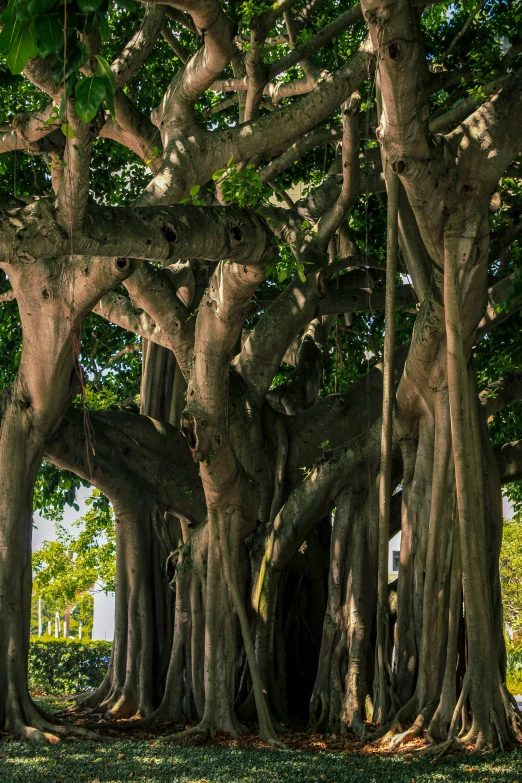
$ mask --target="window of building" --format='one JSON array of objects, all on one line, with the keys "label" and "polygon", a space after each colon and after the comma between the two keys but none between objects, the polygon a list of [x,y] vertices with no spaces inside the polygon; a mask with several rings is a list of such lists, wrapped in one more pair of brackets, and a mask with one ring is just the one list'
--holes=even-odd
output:
[{"label": "window of building", "polygon": [[398,572],[399,567],[400,551],[393,551],[392,556],[392,571],[394,572]]}]

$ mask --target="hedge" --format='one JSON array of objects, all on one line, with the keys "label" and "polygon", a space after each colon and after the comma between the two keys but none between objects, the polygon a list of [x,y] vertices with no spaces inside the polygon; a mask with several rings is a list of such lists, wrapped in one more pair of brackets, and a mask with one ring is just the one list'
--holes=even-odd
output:
[{"label": "hedge", "polygon": [[68,694],[78,693],[85,690],[94,690],[102,681],[110,660],[112,641],[84,641],[59,639],[43,640],[37,638],[31,640],[29,655],[29,686],[31,691]]}]

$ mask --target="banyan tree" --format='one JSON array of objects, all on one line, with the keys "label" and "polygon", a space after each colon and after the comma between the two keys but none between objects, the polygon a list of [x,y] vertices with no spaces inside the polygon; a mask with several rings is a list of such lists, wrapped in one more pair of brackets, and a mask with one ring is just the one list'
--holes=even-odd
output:
[{"label": "banyan tree", "polygon": [[[299,721],[318,731],[391,738],[395,745],[421,735],[430,745],[503,746],[520,739],[522,719],[508,690],[499,564],[502,535],[502,486],[522,478],[519,310],[522,122],[522,10],[519,3],[364,0],[347,8],[335,0],[282,0],[272,4],[213,0],[109,3],[105,0],[12,0],[2,4],[0,241],[2,365],[0,440],[0,729],[35,740],[71,730],[52,721],[30,698],[27,683],[31,581],[31,528],[35,483],[63,471],[98,488],[114,507],[117,547],[115,641],[103,685],[79,701],[105,722],[138,717],[141,725],[190,724],[181,734],[199,740],[224,732],[237,737],[245,722],[257,721],[261,739],[277,745],[280,722]],[[398,580],[388,583],[388,540],[402,531]]]}]

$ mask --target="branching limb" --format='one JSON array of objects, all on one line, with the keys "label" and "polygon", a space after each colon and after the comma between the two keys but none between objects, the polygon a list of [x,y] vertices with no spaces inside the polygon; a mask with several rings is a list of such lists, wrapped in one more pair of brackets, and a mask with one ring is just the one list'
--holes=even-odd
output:
[{"label": "branching limb", "polygon": [[488,418],[508,406],[522,399],[522,373],[514,373],[505,376],[499,380],[492,383],[487,388],[480,392],[479,397],[482,404],[485,415]]},{"label": "branching limb", "polygon": [[192,18],[199,34],[203,36],[204,44],[194,56],[190,58],[183,69],[174,78],[166,92],[159,107],[155,110],[154,121],[157,126],[162,128],[162,133],[172,134],[172,127],[185,128],[193,123],[192,111],[197,98],[208,88],[229,63],[233,52],[234,24],[223,10],[219,0],[181,0],[175,4],[177,8],[188,12]]},{"label": "branching limb", "polygon": [[161,28],[161,33],[171,48],[184,65],[186,64],[190,56],[168,25],[164,23]]},{"label": "branching limb", "polygon": [[156,176],[147,187],[142,198],[142,203],[173,203],[182,198],[193,184],[205,184],[215,171],[224,166],[231,157],[236,162],[244,161],[285,144],[315,126],[325,118],[362,84],[373,67],[373,59],[362,49],[352,59],[349,63],[334,73],[325,75],[310,94],[280,111],[270,113],[255,120],[223,131],[213,131],[211,140],[207,134],[201,137],[201,144],[198,153],[196,168],[191,149],[187,147],[180,152],[173,142]]},{"label": "branching limb", "polygon": [[114,96],[116,118],[106,121],[99,134],[101,138],[109,138],[132,150],[141,159],[145,162],[154,173],[159,169],[163,148],[161,136],[150,120],[140,113],[136,107],[120,88]]},{"label": "branching limb", "polygon": [[155,45],[161,30],[165,13],[165,7],[156,3],[146,6],[144,17],[139,29],[128,42],[123,51],[113,62],[111,66],[117,88],[128,82],[145,62]]},{"label": "branching limb", "polygon": [[125,281],[125,286],[131,297],[134,305],[144,310],[161,330],[166,346],[175,354],[179,367],[187,380],[190,373],[194,343],[194,329],[195,319],[181,301],[177,294],[178,289],[175,283],[175,277],[169,269],[159,270],[146,263],[140,265],[136,271]]},{"label": "branching limb", "polygon": [[271,181],[302,156],[315,147],[337,141],[342,138],[342,130],[338,128],[333,127],[331,128],[319,128],[301,136],[289,146],[287,150],[277,157],[272,160],[260,170],[259,174],[262,182],[267,182]]},{"label": "branching limb", "polygon": [[[476,336],[476,341],[481,339],[493,328],[501,324],[511,316],[522,308],[522,295],[518,295],[510,298],[511,292],[513,290],[515,279],[514,275],[509,275],[488,289],[487,303],[485,313],[478,326]],[[506,308],[500,308],[498,307],[507,301],[509,303]]]},{"label": "branching limb", "polygon": [[[206,518],[206,506],[200,481],[191,477],[185,471],[191,469],[191,461],[185,440],[174,426],[162,423],[161,428],[158,423],[146,416],[122,411],[89,411],[90,444],[85,442],[85,422],[83,410],[69,409],[59,429],[46,443],[45,457],[61,469],[70,470],[96,486],[108,497],[125,494],[132,494],[137,486],[141,486],[142,492],[152,494],[163,509],[180,517],[192,526],[202,524]],[[119,455],[118,460],[113,459],[115,454]]]},{"label": "branching limb", "polygon": [[481,179],[485,193],[492,192],[501,176],[522,150],[522,144],[519,131],[522,121],[522,68],[519,68],[505,83],[501,92],[485,103],[478,109],[449,136],[450,143],[460,144],[460,165],[468,170],[470,174],[474,171],[480,172]]},{"label": "branching limb", "polygon": [[354,93],[349,101],[342,106],[343,120],[342,153],[341,161],[342,165],[342,182],[341,191],[337,200],[327,212],[321,216],[314,229],[314,241],[324,250],[338,228],[348,215],[359,194],[359,144],[358,113],[360,105],[360,97],[358,93]]},{"label": "branching limb", "polygon": [[169,348],[169,339],[148,314],[134,307],[130,299],[111,291],[103,297],[94,308],[93,312],[105,319],[129,331],[166,348]]}]

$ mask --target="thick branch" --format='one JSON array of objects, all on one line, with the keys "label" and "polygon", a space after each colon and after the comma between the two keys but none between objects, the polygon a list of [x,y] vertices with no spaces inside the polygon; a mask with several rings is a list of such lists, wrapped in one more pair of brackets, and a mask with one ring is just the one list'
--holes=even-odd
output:
[{"label": "thick branch", "polygon": [[185,66],[174,78],[165,94],[161,104],[154,114],[154,121],[165,133],[170,126],[185,127],[193,122],[192,111],[197,98],[208,88],[229,63],[233,52],[234,23],[224,12],[218,0],[183,0],[176,3],[176,7],[187,11],[191,16],[199,33],[203,38],[203,45],[194,56],[189,59]]},{"label": "thick branch", "polygon": [[[180,205],[173,207],[143,207],[129,208],[88,206],[82,232],[69,237],[57,225],[52,202],[47,198],[42,198],[29,205],[14,199],[4,200],[0,205],[5,217],[0,223],[0,258],[3,263],[21,256],[27,261],[72,253],[80,255],[102,255],[106,257],[164,261],[180,258],[196,258],[214,261],[232,259],[238,263],[252,262],[264,256],[272,235],[264,221],[252,212],[235,207],[197,207],[189,205]],[[127,263],[122,259],[121,268],[125,269]]]},{"label": "thick branch", "polygon": [[145,263],[139,266],[137,270],[126,280],[125,285],[135,305],[147,312],[161,330],[163,337],[163,345],[173,351],[177,362],[184,376],[188,380],[191,367],[194,342],[194,332],[195,318],[179,299],[175,282],[175,278],[168,269],[162,270],[157,269]]},{"label": "thick branch", "polygon": [[508,406],[522,399],[522,373],[513,373],[505,376],[499,380],[494,382],[480,392],[479,397],[483,407],[485,414],[488,418]]},{"label": "thick branch", "polygon": [[166,348],[170,347],[168,338],[148,314],[134,307],[131,300],[110,290],[98,303],[92,311],[108,321]]},{"label": "thick branch", "polygon": [[145,10],[144,18],[139,29],[128,42],[120,56],[113,61],[111,67],[117,88],[128,82],[145,62],[155,45],[161,30],[166,9],[161,5],[151,4]]}]

